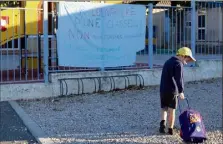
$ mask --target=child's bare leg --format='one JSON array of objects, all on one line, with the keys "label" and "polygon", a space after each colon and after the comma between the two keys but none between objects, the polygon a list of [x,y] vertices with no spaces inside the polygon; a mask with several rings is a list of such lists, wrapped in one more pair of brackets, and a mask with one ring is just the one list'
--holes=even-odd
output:
[{"label": "child's bare leg", "polygon": [[165,133],[166,122],[167,116],[167,108],[162,108],[161,111],[161,116],[160,129],[159,128],[160,133]]},{"label": "child's bare leg", "polygon": [[166,121],[167,119],[167,108],[162,108],[161,111],[161,120],[162,120]]},{"label": "child's bare leg", "polygon": [[168,107],[168,112],[169,120],[168,118],[169,125],[168,123],[169,126],[168,133],[172,135],[173,135],[173,129],[175,121],[175,109],[169,108]]},{"label": "child's bare leg", "polygon": [[168,113],[169,118],[168,122],[169,120],[169,128],[173,128],[175,123],[175,109],[169,108],[168,107],[168,111],[169,115]]}]

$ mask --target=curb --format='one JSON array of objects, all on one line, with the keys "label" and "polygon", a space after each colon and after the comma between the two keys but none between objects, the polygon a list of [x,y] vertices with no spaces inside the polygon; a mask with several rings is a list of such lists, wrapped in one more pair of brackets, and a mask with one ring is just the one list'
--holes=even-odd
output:
[{"label": "curb", "polygon": [[34,122],[22,108],[18,105],[16,101],[9,101],[9,103],[11,106],[15,111],[21,119],[22,120],[24,124],[28,129],[34,137],[38,142],[38,143],[43,144],[54,144],[54,142],[50,139],[52,138],[48,137],[46,133]]}]

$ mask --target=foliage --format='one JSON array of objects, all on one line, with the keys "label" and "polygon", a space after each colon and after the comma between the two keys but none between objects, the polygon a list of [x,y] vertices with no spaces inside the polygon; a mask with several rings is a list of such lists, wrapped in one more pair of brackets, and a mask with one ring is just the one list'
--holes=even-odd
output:
[{"label": "foliage", "polygon": [[154,5],[155,5],[159,2],[157,1],[145,1],[131,0],[123,0],[123,3],[138,4],[143,5],[149,5],[147,4],[152,3]]},{"label": "foliage", "polygon": [[186,7],[190,7],[191,5],[191,1],[171,1],[171,6],[177,6],[177,5]]},{"label": "foliage", "polygon": [[0,1],[0,7],[19,7],[21,5],[21,1]]},{"label": "foliage", "polygon": [[[147,4],[152,3],[154,5],[155,5],[160,1],[149,1],[151,0],[146,1],[134,0],[124,0],[124,3],[138,4],[145,5],[149,5]],[[191,2],[189,1],[171,1],[171,6],[175,6],[179,5],[182,6],[190,6]]]}]

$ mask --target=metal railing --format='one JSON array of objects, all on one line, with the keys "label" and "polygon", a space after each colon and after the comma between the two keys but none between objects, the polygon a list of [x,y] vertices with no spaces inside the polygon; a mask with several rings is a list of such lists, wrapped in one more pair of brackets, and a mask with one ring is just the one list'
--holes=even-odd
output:
[{"label": "metal railing", "polygon": [[[0,83],[6,83],[25,82],[29,81],[32,82],[43,81],[43,74],[41,66],[41,61],[42,53],[40,41],[40,29],[41,25],[39,22],[40,17],[43,10],[41,9],[16,8],[5,8],[1,7],[0,10],[1,25],[0,36],[1,37],[0,42]],[[32,38],[35,37],[35,40]]]},{"label": "metal railing", "polygon": [[[145,45],[144,49],[136,52],[136,60],[132,65],[115,67],[105,67],[104,70],[118,70],[141,69],[161,67],[166,59],[176,54],[177,49],[183,46],[190,47],[195,53],[195,57],[198,59],[221,58],[223,46],[223,27],[222,29],[223,22],[222,17],[223,13],[222,2],[196,2],[196,6],[192,7],[155,6],[151,5],[147,6],[148,13],[146,17],[147,24],[145,29],[146,33]],[[44,47],[44,38],[43,34],[45,34],[43,22],[43,9],[8,8],[4,8],[0,8],[1,27],[0,34],[1,38],[0,51],[0,83],[33,82],[44,82],[44,76],[49,74],[47,73],[65,72],[101,71],[99,67],[90,68],[88,67],[68,67],[58,65],[57,42],[57,31],[58,13],[54,11],[48,13],[48,18],[47,22],[48,26],[47,34],[48,44],[47,48]],[[44,57],[44,50],[48,52],[48,56]],[[44,58],[48,62],[48,66],[44,62]],[[192,18],[196,19],[193,22]],[[192,29],[196,29],[193,32]]]},{"label": "metal railing", "polygon": [[223,27],[222,29],[223,21],[223,17],[222,19],[223,13],[223,2],[197,2],[196,8],[197,12],[197,18],[196,23],[197,21],[196,40],[196,54],[199,55],[207,56],[218,57],[222,55],[223,43]]}]

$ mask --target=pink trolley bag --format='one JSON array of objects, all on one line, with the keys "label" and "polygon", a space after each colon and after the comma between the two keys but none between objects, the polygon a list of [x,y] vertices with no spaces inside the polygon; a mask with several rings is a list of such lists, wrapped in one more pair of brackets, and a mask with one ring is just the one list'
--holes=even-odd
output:
[{"label": "pink trolley bag", "polygon": [[185,142],[200,143],[205,142],[203,141],[207,140],[205,127],[203,123],[201,114],[197,111],[190,109],[189,103],[187,98],[184,99],[187,101],[188,108],[182,112],[180,107],[179,98],[178,101],[179,108],[180,114],[179,118],[180,128],[180,136]]}]

